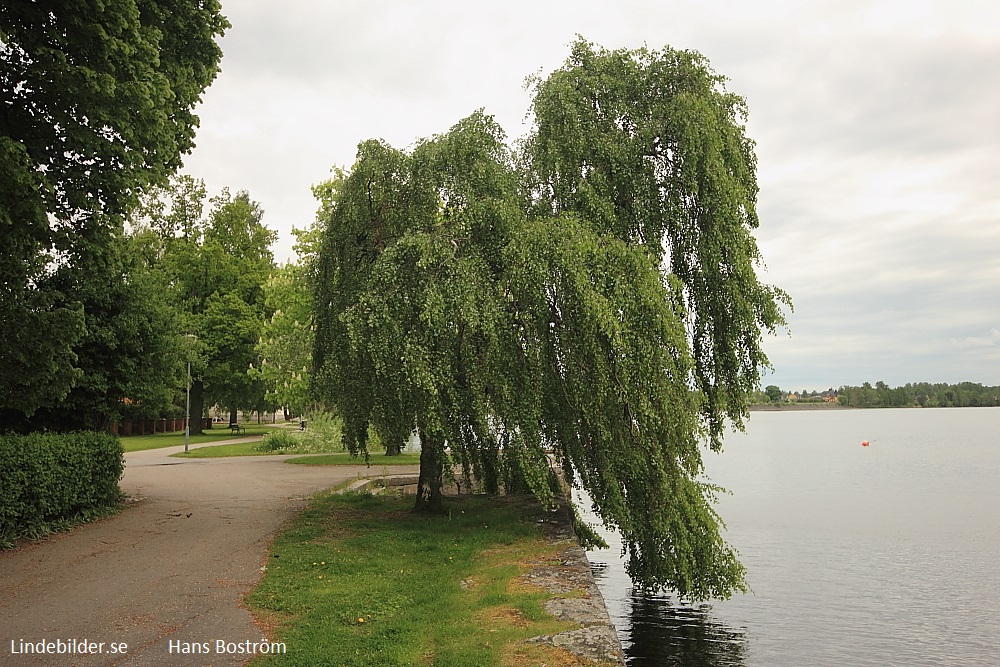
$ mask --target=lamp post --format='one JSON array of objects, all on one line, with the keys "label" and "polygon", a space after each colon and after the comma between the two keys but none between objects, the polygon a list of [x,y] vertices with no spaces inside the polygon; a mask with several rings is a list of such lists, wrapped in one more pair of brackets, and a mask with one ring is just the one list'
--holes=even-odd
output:
[{"label": "lamp post", "polygon": [[[190,422],[190,401],[191,379],[191,371],[190,346],[188,351],[187,370],[186,405],[186,412],[184,438],[184,450],[186,454],[189,450]],[[186,334],[185,338],[192,342],[197,340],[196,336],[192,334]]]}]

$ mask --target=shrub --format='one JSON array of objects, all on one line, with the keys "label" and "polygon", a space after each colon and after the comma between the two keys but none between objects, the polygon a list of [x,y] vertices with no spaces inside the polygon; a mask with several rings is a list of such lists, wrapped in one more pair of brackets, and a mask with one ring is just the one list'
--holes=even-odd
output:
[{"label": "shrub", "polygon": [[344,451],[341,433],[342,420],[333,414],[325,412],[310,413],[306,418],[307,428],[303,431],[276,430],[267,434],[255,447],[256,451],[291,454],[320,453],[328,453]]},{"label": "shrub", "polygon": [[0,544],[9,545],[21,537],[33,538],[106,513],[121,500],[122,495],[118,485],[124,470],[124,457],[120,443],[116,437],[107,433],[80,432],[65,434],[39,433],[24,435],[0,434]]},{"label": "shrub", "polygon": [[318,411],[307,415],[307,426],[305,430],[296,434],[298,442],[295,448],[295,453],[327,453],[344,451],[342,436],[342,419],[332,413]]},{"label": "shrub", "polygon": [[275,430],[266,434],[262,439],[253,449],[263,452],[276,452],[294,448],[298,443],[298,438],[293,434],[285,430]]}]

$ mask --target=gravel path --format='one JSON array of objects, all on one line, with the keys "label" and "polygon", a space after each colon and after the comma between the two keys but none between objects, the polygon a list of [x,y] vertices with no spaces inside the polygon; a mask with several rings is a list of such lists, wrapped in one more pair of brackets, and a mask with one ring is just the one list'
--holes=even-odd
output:
[{"label": "gravel path", "polygon": [[[415,466],[296,466],[283,463],[285,456],[182,459],[168,457],[183,447],[128,453],[122,489],[136,501],[120,515],[0,554],[0,665],[102,666],[107,665],[197,667],[244,665],[249,654],[234,652],[262,641],[262,634],[240,601],[259,579],[266,547],[276,533],[315,493],[349,479],[376,474],[413,473]],[[38,648],[41,641],[54,642],[46,655],[32,655],[28,643]],[[57,653],[60,642],[75,653]],[[103,641],[102,653],[94,652]]]}]

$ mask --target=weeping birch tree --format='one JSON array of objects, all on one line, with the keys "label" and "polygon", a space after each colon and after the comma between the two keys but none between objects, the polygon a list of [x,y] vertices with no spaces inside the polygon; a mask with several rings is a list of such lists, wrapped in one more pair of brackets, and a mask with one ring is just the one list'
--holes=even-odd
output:
[{"label": "weeping birch tree", "polygon": [[402,152],[375,140],[360,144],[357,162],[321,215],[326,234],[318,259],[315,390],[339,406],[345,419],[344,442],[352,452],[366,453],[369,428],[398,439],[416,427],[423,443],[416,510],[441,511],[443,479],[453,474],[486,493],[531,492],[547,503],[560,489],[556,471],[589,492],[600,520],[624,536],[631,576],[650,588],[672,589],[692,599],[724,597],[744,587],[743,569],[720,535],[721,521],[712,507],[714,487],[703,479],[702,445],[719,449],[725,424],[743,425],[748,397],[768,362],[760,346],[762,334],[781,325],[785,293],[757,282],[755,162],[751,142],[743,135],[743,101],[725,91],[722,81],[698,54],[672,51],[603,51],[579,39],[564,67],[535,85],[535,130],[516,154],[493,119],[479,111],[447,131]]}]

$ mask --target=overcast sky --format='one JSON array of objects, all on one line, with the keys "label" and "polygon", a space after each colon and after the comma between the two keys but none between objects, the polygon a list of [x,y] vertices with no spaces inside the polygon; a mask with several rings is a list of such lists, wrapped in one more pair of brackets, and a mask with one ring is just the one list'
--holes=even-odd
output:
[{"label": "overcast sky", "polygon": [[186,159],[186,173],[205,179],[210,189],[245,189],[265,208],[264,222],[281,235],[274,252],[280,260],[291,257],[291,226],[308,227],[317,208],[309,187],[327,177],[332,166],[350,167],[359,141],[379,137],[400,148],[447,128],[479,107],[494,115],[512,139],[525,134],[529,95],[522,84],[527,74],[546,74],[561,65],[576,34],[607,48],[670,47],[700,51],[750,107],[748,134],[757,142],[760,226],[757,237],[764,256],[763,281],[786,289],[795,301],[789,329],[765,344],[776,370],[765,380],[787,389],[819,389],[882,379],[892,385],[913,381],[1000,383],[1000,4],[986,0],[893,1],[617,1],[514,0],[486,3],[463,0],[222,0],[232,27],[223,40],[222,73],[204,97],[196,151]]}]

